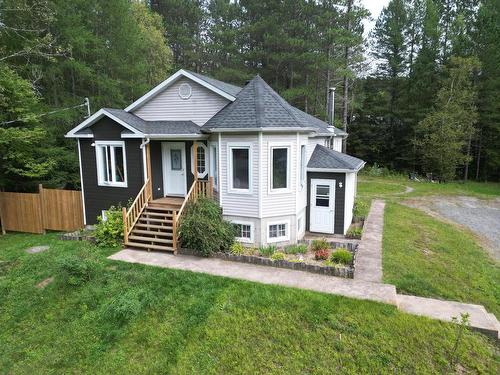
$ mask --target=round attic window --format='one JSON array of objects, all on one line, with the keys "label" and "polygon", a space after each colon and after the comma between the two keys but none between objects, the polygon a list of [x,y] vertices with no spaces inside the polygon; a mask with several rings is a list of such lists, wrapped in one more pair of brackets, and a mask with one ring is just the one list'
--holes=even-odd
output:
[{"label": "round attic window", "polygon": [[179,96],[183,99],[189,99],[192,93],[192,89],[190,85],[188,83],[184,83],[179,86],[179,91],[178,89]]}]

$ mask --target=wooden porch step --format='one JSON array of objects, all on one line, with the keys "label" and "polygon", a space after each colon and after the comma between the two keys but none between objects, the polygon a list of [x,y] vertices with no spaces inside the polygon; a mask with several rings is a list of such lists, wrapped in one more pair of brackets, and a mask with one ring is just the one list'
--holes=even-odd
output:
[{"label": "wooden porch step", "polygon": [[172,220],[163,219],[153,218],[146,218],[141,215],[140,219],[139,217],[139,222],[144,222],[161,223],[172,224]]},{"label": "wooden porch step", "polygon": [[177,206],[173,207],[169,207],[169,206],[153,204],[149,203],[145,209],[146,211],[150,210],[161,211],[176,211]]},{"label": "wooden porch step", "polygon": [[172,214],[167,213],[163,212],[157,212],[145,210],[145,211],[141,214],[155,217],[172,217]]},{"label": "wooden porch step", "polygon": [[139,236],[133,235],[129,235],[129,240],[136,240],[132,242],[138,241],[147,242],[157,243],[164,244],[162,243],[169,244],[173,244],[173,240],[171,239],[158,238]]},{"label": "wooden porch step", "polygon": [[125,245],[130,247],[134,247],[138,248],[158,250],[174,252],[176,251],[170,246],[153,245],[137,242],[128,241]]},{"label": "wooden porch step", "polygon": [[141,223],[137,222],[136,225],[138,227],[152,229],[161,229],[172,230],[172,225],[157,225],[153,224]]},{"label": "wooden porch step", "polygon": [[172,232],[156,231],[149,230],[139,229],[134,228],[131,233],[132,234],[142,234],[154,236],[165,237],[172,237]]}]

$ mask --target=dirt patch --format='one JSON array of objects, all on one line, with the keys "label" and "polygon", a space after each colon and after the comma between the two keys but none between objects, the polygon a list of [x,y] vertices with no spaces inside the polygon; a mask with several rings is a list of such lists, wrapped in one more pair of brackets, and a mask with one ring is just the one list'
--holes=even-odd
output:
[{"label": "dirt patch", "polygon": [[52,282],[54,281],[54,277],[50,277],[46,279],[45,279],[36,285],[36,288],[41,289],[43,289]]},{"label": "dirt patch", "polygon": [[408,206],[419,209],[423,211],[431,216],[459,226],[467,229],[475,233],[481,243],[496,260],[500,260],[500,227],[500,198],[487,200],[464,196],[431,196],[410,199],[405,199],[402,203]]}]

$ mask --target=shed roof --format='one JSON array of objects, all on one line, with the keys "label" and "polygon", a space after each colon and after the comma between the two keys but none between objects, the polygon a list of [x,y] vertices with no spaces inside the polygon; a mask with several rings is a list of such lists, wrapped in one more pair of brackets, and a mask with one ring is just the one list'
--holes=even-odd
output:
[{"label": "shed roof", "polygon": [[365,162],[362,160],[352,156],[333,150],[321,145],[316,145],[307,166],[308,169],[340,170],[351,171],[358,171],[364,166]]}]

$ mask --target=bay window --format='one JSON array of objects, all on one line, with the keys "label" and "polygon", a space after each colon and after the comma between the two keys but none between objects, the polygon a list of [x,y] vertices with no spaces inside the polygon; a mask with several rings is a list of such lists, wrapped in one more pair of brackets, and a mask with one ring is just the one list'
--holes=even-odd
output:
[{"label": "bay window", "polygon": [[251,150],[250,146],[243,146],[235,145],[233,146],[229,146],[229,158],[230,162],[229,166],[230,176],[230,189],[236,192],[251,192]]},{"label": "bay window", "polygon": [[276,147],[272,146],[270,154],[271,160],[271,190],[284,190],[289,188],[289,153],[290,147]]}]

